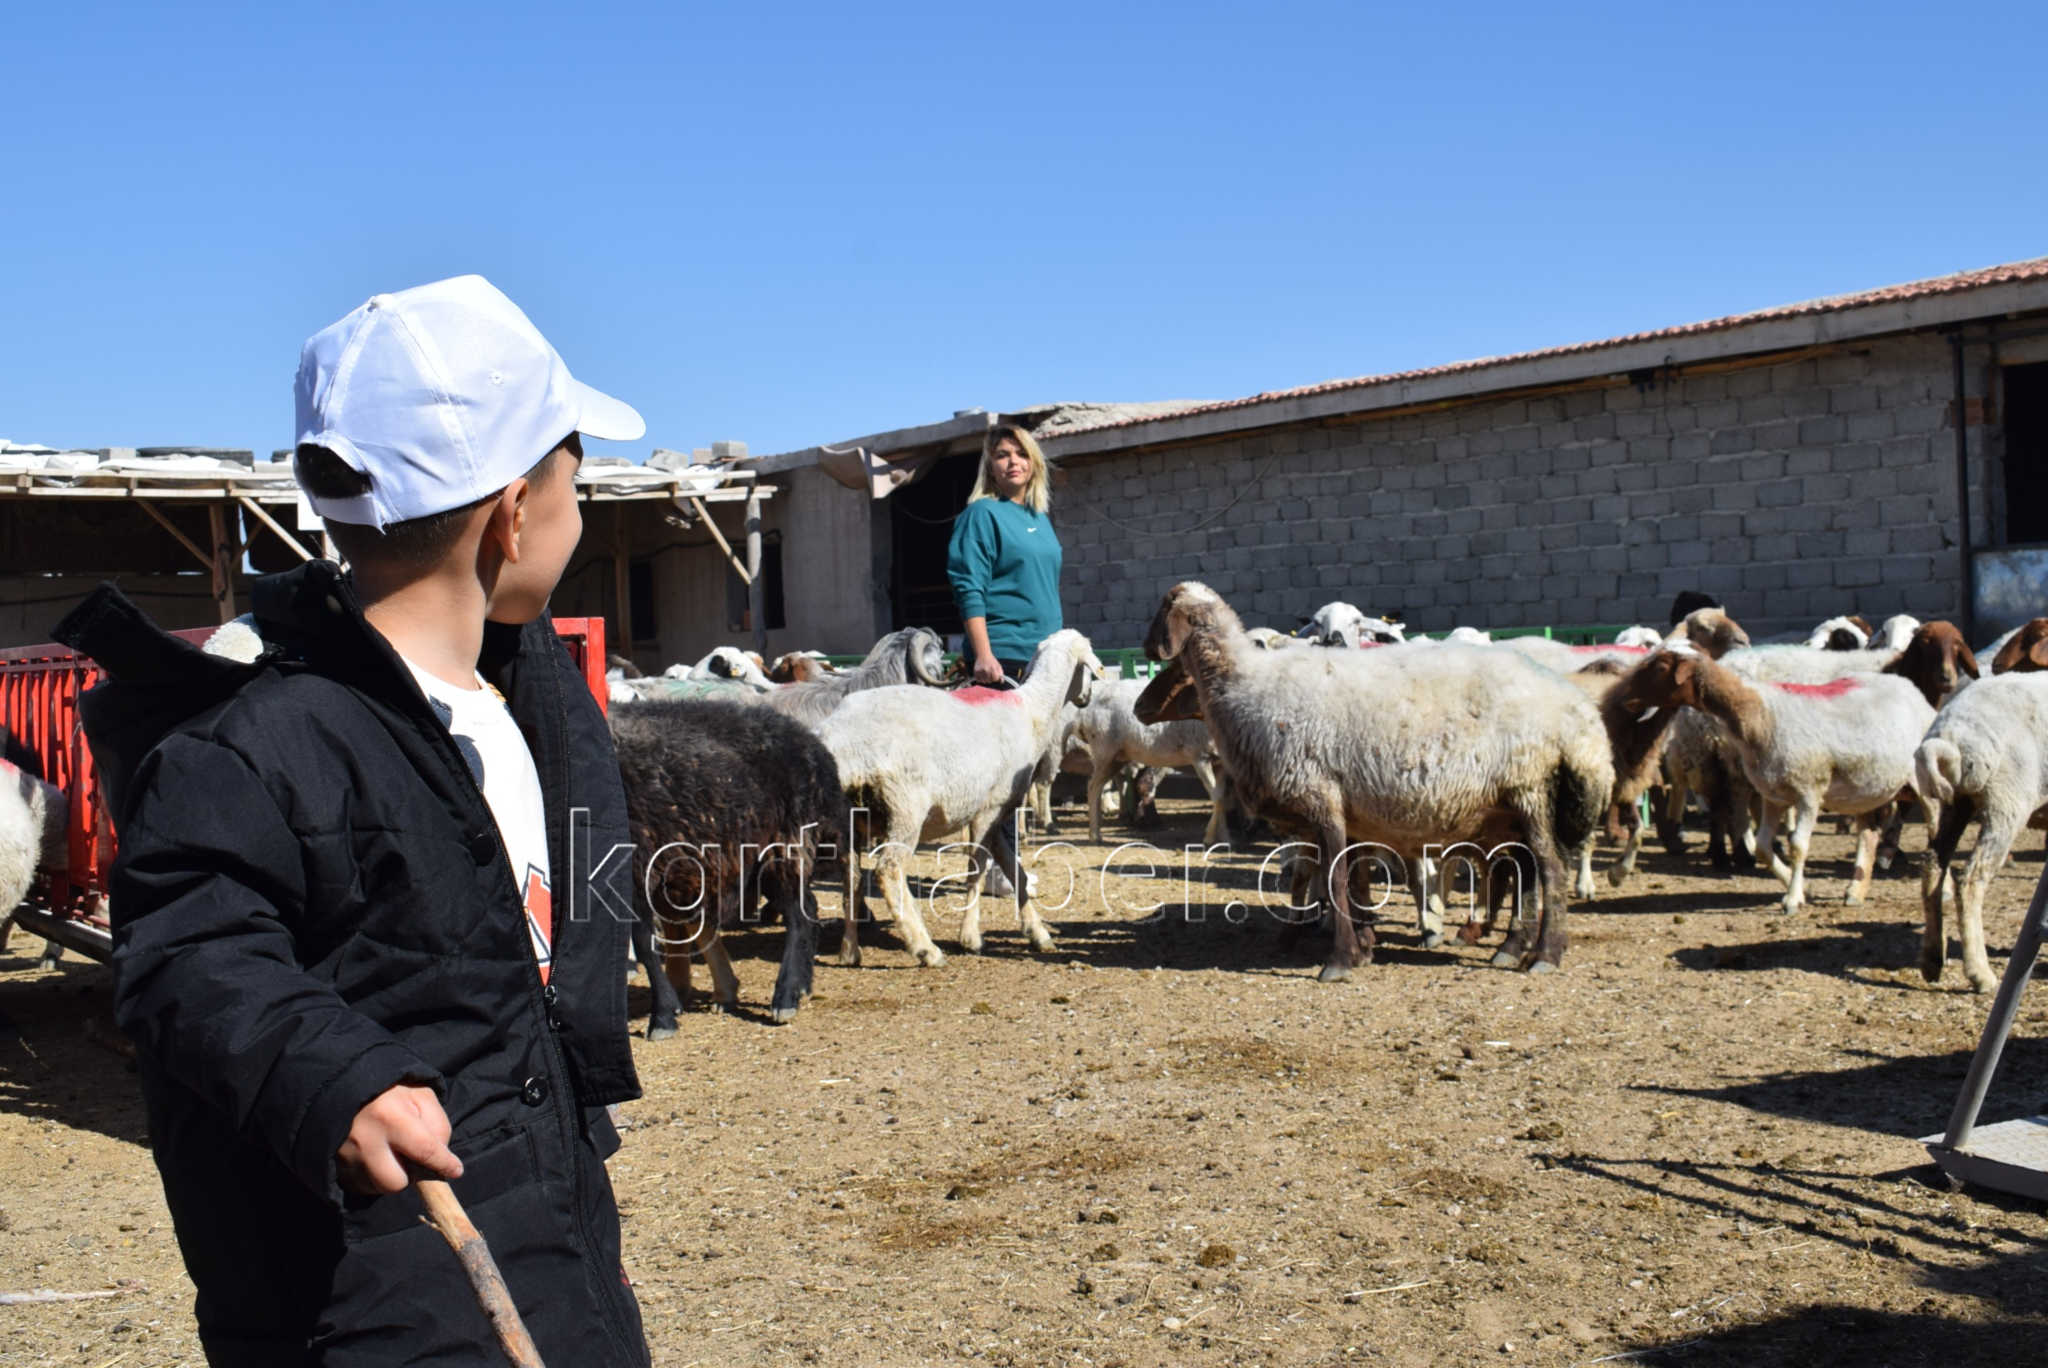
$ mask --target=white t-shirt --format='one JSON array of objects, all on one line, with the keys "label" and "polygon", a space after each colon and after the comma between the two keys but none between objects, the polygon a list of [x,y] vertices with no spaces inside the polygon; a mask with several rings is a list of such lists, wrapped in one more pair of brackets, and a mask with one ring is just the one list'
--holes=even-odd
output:
[{"label": "white t-shirt", "polygon": [[521,894],[533,948],[544,982],[551,967],[552,912],[551,883],[542,792],[537,771],[526,741],[499,693],[478,675],[476,689],[463,690],[406,661],[439,719],[448,730],[492,812]]}]

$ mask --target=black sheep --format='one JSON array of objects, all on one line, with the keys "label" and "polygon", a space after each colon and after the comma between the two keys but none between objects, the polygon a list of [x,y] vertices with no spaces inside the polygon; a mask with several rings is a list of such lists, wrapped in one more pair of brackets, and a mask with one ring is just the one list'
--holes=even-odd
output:
[{"label": "black sheep", "polygon": [[648,973],[655,997],[647,1036],[652,1041],[674,1035],[679,1001],[667,968],[680,969],[685,992],[691,956],[708,960],[717,996],[729,1009],[737,1004],[738,983],[716,933],[750,914],[757,888],[786,923],[785,946],[771,1004],[774,1021],[787,1023],[811,991],[818,918],[810,884],[821,863],[835,863],[844,846],[846,813],[836,764],[822,742],[802,724],[768,709],[706,699],[657,699],[613,706],[610,716],[635,848],[635,955]]}]

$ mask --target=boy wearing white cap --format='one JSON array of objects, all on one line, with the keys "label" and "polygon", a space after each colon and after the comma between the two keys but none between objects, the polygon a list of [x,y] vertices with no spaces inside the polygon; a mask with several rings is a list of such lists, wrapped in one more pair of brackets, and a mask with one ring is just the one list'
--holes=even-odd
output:
[{"label": "boy wearing white cap", "polygon": [[259,653],[247,661],[201,654],[158,631],[109,586],[72,613],[59,632],[98,659],[110,679],[85,701],[87,730],[116,812],[120,849],[112,880],[117,1018],[137,1043],[153,1145],[197,1300],[200,1337],[214,1365],[487,1364],[499,1353],[455,1259],[422,1222],[413,1177],[448,1178],[486,1239],[546,1362],[636,1368],[648,1361],[638,1310],[619,1258],[619,1220],[602,1161],[619,1145],[605,1106],[639,1095],[624,1020],[626,820],[608,729],[549,623],[545,606],[581,532],[573,479],[583,435],[632,440],[645,429],[634,410],[577,382],[525,315],[480,276],[379,296],[307,341],[297,377],[297,475],[351,569],[320,560],[253,586]]}]

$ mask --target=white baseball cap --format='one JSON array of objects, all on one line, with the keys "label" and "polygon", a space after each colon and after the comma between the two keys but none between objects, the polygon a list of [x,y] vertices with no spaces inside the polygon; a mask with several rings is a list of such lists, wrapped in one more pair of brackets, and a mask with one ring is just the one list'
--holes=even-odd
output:
[{"label": "white baseball cap", "polygon": [[464,506],[501,489],[526,472],[573,432],[611,440],[636,440],[645,433],[645,421],[629,406],[572,378],[563,360],[516,305],[482,276],[466,275],[375,297],[306,341],[295,383],[297,444],[322,446],[371,480],[369,493],[343,498],[307,497],[322,519],[378,527]]}]

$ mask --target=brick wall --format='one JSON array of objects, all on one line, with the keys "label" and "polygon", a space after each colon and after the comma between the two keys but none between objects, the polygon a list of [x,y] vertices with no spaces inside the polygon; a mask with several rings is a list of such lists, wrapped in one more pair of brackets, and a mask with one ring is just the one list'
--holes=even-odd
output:
[{"label": "brick wall", "polygon": [[[1288,626],[1331,598],[1398,615],[1419,629],[1665,621],[1672,596],[1688,587],[1714,593],[1756,634],[1803,628],[1834,614],[1953,616],[1959,611],[1949,350],[1940,338],[1904,336],[1805,360],[1543,398],[1483,400],[1432,415],[1270,430],[1229,441],[1074,459],[1060,473],[1054,512],[1066,550],[1066,620],[1104,646],[1136,644],[1170,583],[1199,577],[1223,594],[1252,625]],[[1984,527],[1980,478],[1973,475],[1973,525]]]}]

